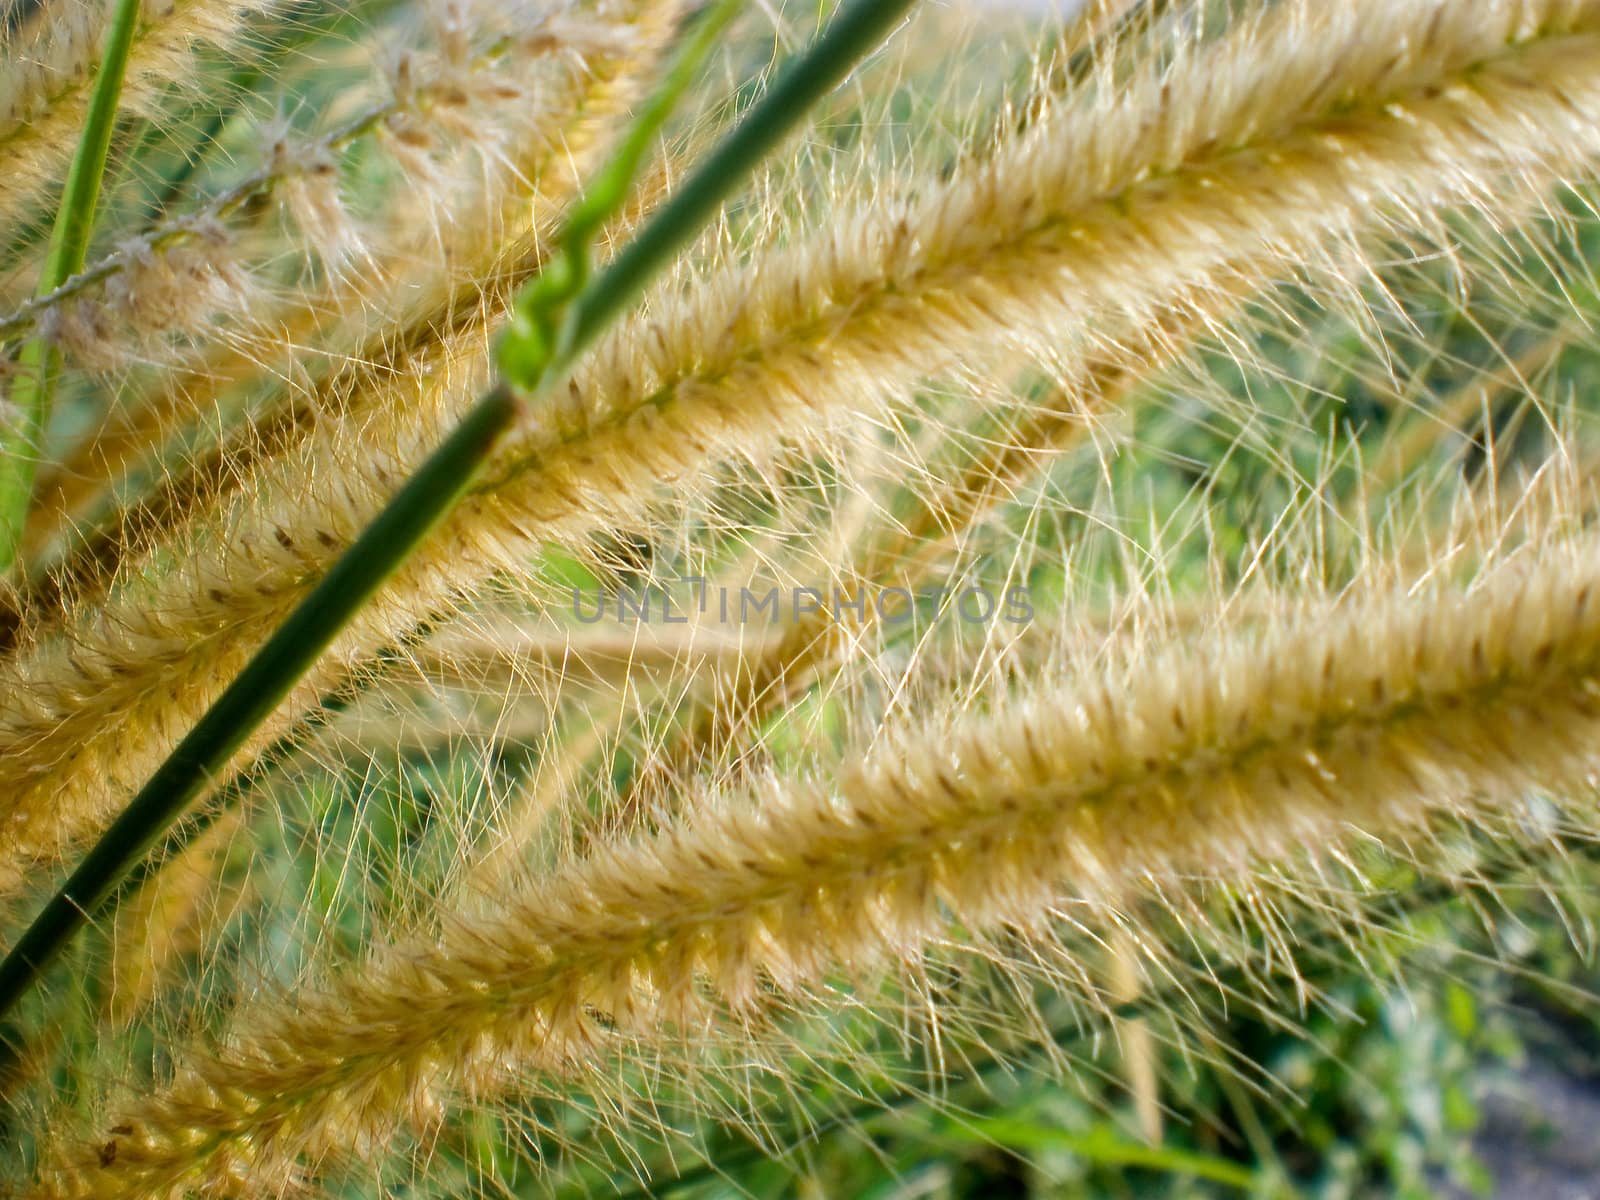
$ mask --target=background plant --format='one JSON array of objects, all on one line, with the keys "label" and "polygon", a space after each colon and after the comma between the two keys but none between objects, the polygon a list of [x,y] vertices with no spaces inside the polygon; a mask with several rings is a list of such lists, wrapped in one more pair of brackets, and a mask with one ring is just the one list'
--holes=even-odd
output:
[{"label": "background plant", "polygon": [[[1586,0],[1216,3],[1195,0],[1020,17],[923,4],[514,428],[461,505],[348,627],[174,835],[9,1018],[4,1120],[8,1176],[19,1195],[664,1193],[1430,1194],[1490,1177],[1471,1152],[1491,1059],[1592,1049],[1590,855],[1597,635],[1588,328],[1596,306],[1591,160],[1600,143],[1600,8]],[[146,5],[137,26],[87,271],[35,298],[54,199],[39,183],[73,156],[107,14],[75,1],[14,12],[7,41],[7,344],[47,346],[62,366],[0,632],[0,886],[9,938],[492,379],[494,341],[702,12],[674,3]],[[658,137],[625,204],[596,230],[602,269],[669,200],[832,12],[794,4],[744,12]],[[688,576],[719,589],[922,590],[911,621],[850,607],[780,622],[582,623],[572,595],[682,594]],[[961,589],[1027,589],[1031,623],[960,620]]]}]

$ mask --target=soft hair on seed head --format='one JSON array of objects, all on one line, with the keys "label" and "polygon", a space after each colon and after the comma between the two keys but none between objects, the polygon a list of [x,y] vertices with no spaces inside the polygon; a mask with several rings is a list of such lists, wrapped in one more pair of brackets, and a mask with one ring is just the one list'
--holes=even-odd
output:
[{"label": "soft hair on seed head", "polygon": [[699,796],[683,819],[657,834],[597,848],[484,914],[447,919],[443,936],[381,948],[316,991],[246,1005],[219,1047],[182,1058],[170,1086],[114,1114],[116,1154],[63,1152],[29,1196],[176,1195],[203,1179],[231,1195],[302,1183],[349,1148],[378,1147],[404,1129],[423,1135],[456,1101],[484,1101],[527,1079],[578,1070],[618,1038],[703,1029],[719,1010],[752,1015],[829,979],[913,963],[954,929],[967,938],[1010,928],[1048,938],[1054,914],[1071,910],[1079,927],[1124,911],[1144,893],[1172,900],[1199,880],[1246,881],[1256,869],[1338,856],[1367,839],[1404,839],[1446,818],[1497,820],[1517,811],[1534,789],[1581,792],[1600,763],[1600,539],[1580,532],[1501,551],[1470,574],[1355,583],[1337,598],[1278,597],[1240,617],[1219,611],[1191,638],[1115,641],[1095,666],[887,732],[815,779],[771,777]]},{"label": "soft hair on seed head", "polygon": [[[879,414],[920,378],[1003,348],[1053,359],[1108,361],[1130,330],[1147,329],[1319,257],[1326,243],[1463,204],[1491,204],[1558,181],[1600,152],[1600,3],[1589,0],[1369,0],[1337,7],[1297,0],[1240,23],[1214,42],[1184,43],[1108,87],[1071,95],[1017,135],[910,196],[867,204],[793,245],[758,250],[749,264],[715,269],[690,288],[671,283],[594,351],[553,405],[333,649],[266,735],[280,731],[316,694],[427,613],[442,613],[499,569],[519,570],[531,548],[550,536],[578,537],[641,512],[665,482],[689,488],[721,457],[764,454],[786,437],[808,437],[843,413]],[[0,889],[17,885],[31,861],[54,859],[98,827],[366,520],[487,378],[484,339],[477,332],[453,345],[427,382],[394,381],[391,401],[324,422],[129,570],[127,586],[0,668],[0,685],[26,698],[23,710],[0,718],[0,785],[13,822]]]}]

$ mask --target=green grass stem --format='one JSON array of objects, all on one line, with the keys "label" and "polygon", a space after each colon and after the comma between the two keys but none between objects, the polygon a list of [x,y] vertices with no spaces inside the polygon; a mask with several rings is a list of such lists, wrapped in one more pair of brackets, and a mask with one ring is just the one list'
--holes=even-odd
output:
[{"label": "green grass stem", "polygon": [[214,779],[249,736],[278,705],[336,635],[447,512],[511,424],[522,406],[507,388],[496,387],[479,402],[274,633],[132,800],[0,964],[0,1016],[4,1016],[143,856]]},{"label": "green grass stem", "polygon": [[[141,11],[140,0],[118,0],[108,31],[81,138],[69,170],[36,294],[49,294],[82,268],[86,262],[128,59]],[[24,346],[11,396],[10,420],[0,425],[0,574],[11,570],[20,545],[59,366],[55,350],[37,336]]]},{"label": "green grass stem", "polygon": [[521,407],[516,393],[540,393],[710,220],[765,156],[898,23],[915,0],[850,0],[814,45],[784,71],[780,78],[621,255],[592,281],[586,272],[590,243],[603,222],[624,203],[648,148],[742,0],[721,0],[701,21],[679,58],[611,161],[579,201],[560,238],[554,260],[518,295],[513,325],[497,348],[503,381],[492,388],[263,646],[117,818],[0,964],[0,1019],[6,1016],[44,970],[209,784],[361,607],[458,500]]},{"label": "green grass stem", "polygon": [[[534,392],[565,368],[641,293],[648,282],[707,226],[763,159],[805,120],[806,114],[876,48],[910,10],[916,0],[848,0],[812,47],[781,70],[779,77],[636,236],[587,288],[578,289],[587,277],[588,246],[609,217],[622,206],[648,143],[666,116],[653,104],[630,134],[617,159],[598,176],[579,203],[548,268],[517,297],[513,319],[497,350],[503,378],[522,391]],[[669,75],[663,90],[675,96],[688,82],[683,76],[706,49],[694,43]],[[705,18],[699,39],[709,44],[720,26],[727,0]]]}]

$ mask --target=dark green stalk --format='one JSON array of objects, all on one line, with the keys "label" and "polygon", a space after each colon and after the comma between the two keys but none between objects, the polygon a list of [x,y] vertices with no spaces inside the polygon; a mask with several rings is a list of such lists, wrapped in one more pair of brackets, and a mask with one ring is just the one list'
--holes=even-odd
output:
[{"label": "dark green stalk", "polygon": [[144,858],[123,877],[108,903],[110,912],[121,907],[151,879],[213,825],[216,820],[273,776],[278,769],[293,760],[315,736],[355,702],[369,684],[397,664],[409,661],[409,651],[424,642],[434,629],[432,622],[424,622],[396,643],[377,654],[359,678],[349,679],[319,697],[310,710],[239,770],[186,821],[171,827],[159,851]]},{"label": "dark green stalk", "polygon": [[[910,7],[914,0],[857,0],[805,56],[796,62],[662,210],[572,306],[577,326],[564,361],[580,351],[673,254],[705,223],[769,150],[802,120],[806,106],[823,97]],[[519,314],[531,314],[529,327],[546,348],[554,349],[555,329],[571,280],[584,281],[589,247],[599,230],[624,202],[654,138],[721,31],[741,6],[738,0],[725,0],[702,17],[693,40],[685,49],[607,167],[589,186],[564,228],[558,250],[546,270],[526,287],[515,305]],[[287,757],[326,721],[307,721],[279,742],[227,787],[233,800]],[[523,352],[521,326],[514,324],[500,345],[502,362]],[[535,364],[547,377],[560,367],[541,350]],[[342,709],[351,698],[343,693],[328,703]],[[616,298],[593,300],[590,293],[615,291]],[[538,374],[528,376],[528,391],[538,389]],[[174,849],[192,839],[184,835]]]},{"label": "dark green stalk", "polygon": [[[499,347],[499,369],[511,385],[531,391],[571,362],[626,307],[636,299],[650,279],[701,231],[767,155],[801,124],[812,107],[837,86],[901,21],[916,0],[854,0],[844,6],[815,44],[785,68],[774,83],[630,243],[609,263],[593,286],[577,291],[586,276],[588,241],[626,197],[629,164],[619,159],[582,198],[567,230],[576,238],[563,238],[551,267],[518,297],[512,323]],[[642,156],[642,140],[631,134],[625,153]]]},{"label": "dark green stalk", "polygon": [[253,731],[270,714],[341,629],[451,508],[521,408],[507,388],[497,386],[482,399],[272,636],[166,760],[85,858],[0,964],[0,1017],[5,1014],[136,864],[211,781]]},{"label": "dark green stalk", "polygon": [[589,344],[622,307],[635,300],[655,271],[655,264],[674,255],[697,235],[756,166],[801,124],[808,112],[844,80],[860,60],[876,48],[907,14],[915,0],[858,0],[842,8],[810,51],[787,67],[736,128],[630,244],[606,267],[603,286],[581,296],[572,313],[567,350],[573,354]]},{"label": "dark green stalk", "polygon": [[[70,167],[45,263],[37,287],[37,294],[47,294],[83,268],[86,261],[129,54],[141,11],[140,0],[119,0],[106,36],[105,47],[78,148]],[[58,363],[55,351],[38,337],[25,346],[19,358],[20,370],[10,398],[16,414],[10,427],[0,426],[0,573],[10,571],[19,547],[47,423]]]},{"label": "dark green stalk", "polygon": [[0,964],[0,1019],[7,1015],[24,992],[278,704],[349,620],[460,497],[520,407],[516,392],[539,395],[704,225],[768,152],[801,121],[806,109],[839,83],[904,14],[915,0],[851,0],[818,42],[787,69],[781,79],[617,260],[592,282],[587,273],[589,243],[605,220],[623,205],[649,145],[742,0],[721,0],[706,17],[614,159],[580,201],[561,237],[552,263],[517,296],[514,326],[498,347],[502,377],[265,644],[107,831]]},{"label": "dark green stalk", "polygon": [[[510,324],[497,346],[497,364],[502,376],[516,389],[532,395],[550,384],[560,369],[569,363],[582,346],[565,336],[574,310],[592,293],[605,293],[619,286],[609,270],[591,285],[590,260],[592,244],[605,225],[626,203],[651,145],[716,44],[716,39],[742,8],[742,0],[719,0],[700,17],[692,36],[607,163],[586,186],[566,218],[556,248],[539,275],[514,297]],[[643,266],[646,278],[670,261],[673,247],[665,247]],[[638,236],[642,243],[667,214],[670,204]],[[634,295],[618,294],[612,313],[620,312]],[[714,166],[715,155],[694,174],[697,179]]]}]

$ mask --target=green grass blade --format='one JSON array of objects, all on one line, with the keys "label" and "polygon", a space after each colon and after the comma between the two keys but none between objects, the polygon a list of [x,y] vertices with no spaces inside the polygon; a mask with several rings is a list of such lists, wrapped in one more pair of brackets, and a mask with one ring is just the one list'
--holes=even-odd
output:
[{"label": "green grass blade", "polygon": [[[129,54],[141,11],[140,0],[119,0],[106,36],[105,46],[79,145],[69,170],[45,262],[35,293],[46,295],[83,268],[87,256]],[[18,552],[58,369],[55,352],[36,337],[21,351],[17,379],[11,395],[12,413],[10,423],[0,427],[0,572],[10,571]]]},{"label": "green grass blade", "polygon": [[166,760],[97,843],[0,964],[0,1016],[5,1014],[135,865],[211,781],[228,760],[318,658],[325,647],[453,505],[521,408],[519,402],[502,386],[482,399],[270,638]]},{"label": "green grass blade", "polygon": [[1258,1189],[1262,1179],[1249,1166],[1216,1156],[1178,1148],[1146,1145],[1126,1139],[1103,1126],[1081,1135],[1033,1121],[1007,1117],[964,1116],[947,1122],[935,1131],[935,1136],[946,1141],[999,1146],[1019,1152],[1061,1151],[1092,1162],[1118,1167],[1134,1167],[1178,1175],[1185,1175],[1245,1191]]},{"label": "green grass blade", "polygon": [[610,159],[587,184],[564,223],[554,254],[538,276],[528,282],[514,299],[510,325],[497,346],[497,364],[504,379],[528,394],[537,390],[572,348],[561,345],[566,321],[574,301],[590,283],[590,256],[593,243],[608,220],[624,206],[653,142],[715,46],[718,37],[743,7],[743,0],[720,0],[699,18],[691,36],[641,112],[634,119]]},{"label": "green grass blade", "polygon": [[[866,0],[838,18],[850,35],[841,49],[841,39],[828,33],[772,91],[779,99],[759,102],[731,138],[742,138],[737,155],[716,149],[663,212],[640,236],[647,250],[624,249],[619,259],[629,265],[607,269],[591,289],[609,288],[607,304],[579,298],[579,344],[587,343],[606,316],[621,311],[621,297],[630,286],[636,294],[647,262],[664,265],[671,248],[693,233],[686,228],[692,217],[703,223],[715,214],[717,203],[741,181],[734,167],[745,161],[747,173],[759,160],[758,145],[769,149],[801,120],[802,108],[834,86],[913,3],[876,4]],[[652,142],[728,21],[741,9],[743,0],[721,0],[718,6],[701,16],[694,34],[600,176],[588,186],[564,228],[546,271],[526,286],[515,302],[519,315],[501,343],[501,354],[518,335],[517,320],[526,320],[546,346],[525,378],[536,387],[537,372],[548,367],[559,331],[553,325],[567,308],[566,288],[557,289],[549,280],[583,274],[592,239],[623,203]],[[322,724],[313,718],[264,752],[255,764],[234,778],[208,811],[207,821],[227,808],[226,797],[237,795]],[[187,826],[173,834],[167,859],[197,833]],[[341,689],[318,707],[336,710],[351,702],[352,694]],[[806,68],[805,61],[818,54],[828,56],[824,68]],[[144,879],[144,872],[134,872],[125,889],[129,893]],[[744,124],[757,126],[760,135],[744,133]],[[653,232],[664,220],[667,230]]]},{"label": "green grass blade", "polygon": [[[916,0],[848,0],[812,47],[788,64],[764,94],[636,236],[580,295],[574,283],[585,280],[588,242],[625,199],[631,176],[625,163],[603,173],[582,200],[549,268],[517,297],[513,319],[497,350],[501,372],[511,385],[529,393],[548,383],[639,295],[647,283],[704,228],[765,157],[802,123],[812,107],[843,81],[904,17]],[[636,170],[646,142],[631,135],[624,149]],[[706,26],[715,25],[719,15],[713,13]]]}]

